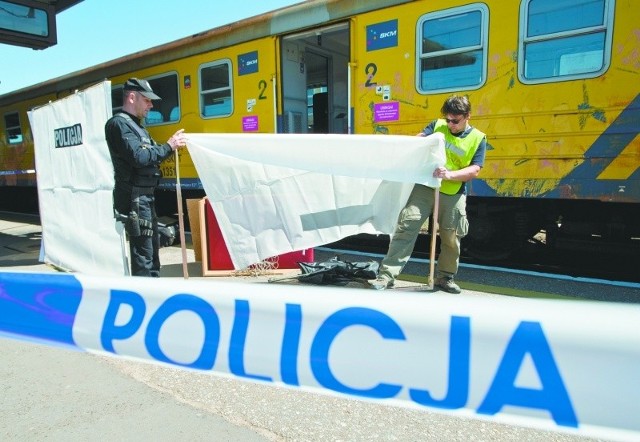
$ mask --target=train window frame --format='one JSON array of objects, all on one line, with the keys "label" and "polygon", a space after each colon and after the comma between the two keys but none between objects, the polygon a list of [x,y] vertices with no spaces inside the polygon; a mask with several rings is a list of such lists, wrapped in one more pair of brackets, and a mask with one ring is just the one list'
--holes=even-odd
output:
[{"label": "train window frame", "polygon": [[[231,116],[234,111],[233,71],[232,61],[229,59],[222,59],[211,62],[201,64],[198,69],[199,108],[199,113],[202,119],[206,119],[223,118]],[[214,68],[221,66],[225,66],[227,70],[227,84],[220,87],[203,89],[203,70]],[[208,96],[212,95],[225,94],[228,90],[228,96],[221,96],[223,102],[218,104],[213,101],[209,103],[210,99]],[[228,111],[223,107],[221,108],[222,112],[216,113],[215,106],[224,105],[225,98],[228,98]],[[208,106],[214,106],[211,110],[212,114],[207,114],[206,110]],[[212,100],[218,100],[220,96],[215,96]]]},{"label": "train window frame", "polygon": [[[565,29],[551,29],[546,32],[532,30],[533,23],[531,11],[531,3],[548,1],[556,6],[563,6],[571,8],[579,8],[587,5],[587,0],[572,0],[568,1],[558,0],[522,0],[520,7],[518,54],[518,78],[524,84],[537,84],[599,77],[610,68],[615,0],[602,0],[602,19],[600,24],[586,24],[581,27],[579,22],[575,27],[566,28],[566,21],[561,22]],[[559,55],[548,62],[553,72],[536,75],[532,72],[531,64],[536,52],[528,51],[536,46],[540,48],[539,53]],[[571,40],[576,41],[581,40],[581,47],[586,49],[590,45],[598,44],[602,49],[594,51],[576,51],[567,45]],[[568,69],[569,64],[573,65],[582,58],[583,70],[578,73],[573,66],[574,72],[568,71],[562,74],[563,69]],[[602,62],[598,68],[590,67],[597,56]],[[585,15],[576,12],[568,15],[584,19]],[[597,43],[594,37],[602,37]]]},{"label": "train window frame", "polygon": [[[479,89],[486,83],[487,74],[489,36],[489,10],[485,3],[473,3],[468,5],[428,13],[423,15],[418,19],[416,29],[416,90],[422,94],[430,94]],[[478,40],[472,44],[462,44],[458,46],[430,51],[424,51],[424,27],[427,22],[451,20],[457,16],[467,15],[471,13],[479,13]],[[422,67],[425,60],[440,58],[446,60],[472,53],[476,57],[481,56],[480,63],[474,61],[473,65],[478,65],[479,69],[474,70],[472,74],[479,73],[477,82],[463,84],[455,81],[455,77],[451,75],[451,69],[462,65],[446,66],[446,73],[440,72],[436,79],[444,84],[431,88],[425,86],[426,81],[425,74],[430,69]],[[436,68],[431,71],[441,70],[441,68]],[[457,27],[451,30],[459,31]],[[454,81],[450,82],[453,77]]]},{"label": "train window frame", "polygon": [[117,86],[112,86],[111,91],[111,97],[112,115],[115,115],[123,110],[123,91],[124,85],[115,85]]},{"label": "train window frame", "polygon": [[[22,144],[24,140],[20,119],[20,113],[16,111],[5,113],[3,118],[6,132],[5,132],[7,144],[11,146]],[[16,117],[17,122],[10,121],[9,117]]]},{"label": "train window frame", "polygon": [[[179,76],[178,71],[170,71],[151,76],[145,78],[149,83],[153,91],[162,99],[153,101],[154,107],[149,111],[159,115],[160,120],[154,120],[149,118],[149,113],[144,121],[145,126],[157,126],[170,124],[174,124],[180,121],[181,112],[180,101]],[[171,81],[171,77],[175,77],[175,81]],[[177,118],[174,117],[177,112]]]}]

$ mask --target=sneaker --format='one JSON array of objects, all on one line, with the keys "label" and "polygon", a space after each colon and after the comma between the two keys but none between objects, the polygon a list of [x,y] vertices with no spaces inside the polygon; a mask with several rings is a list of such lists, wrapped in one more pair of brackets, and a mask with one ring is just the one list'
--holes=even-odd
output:
[{"label": "sneaker", "polygon": [[455,283],[453,277],[441,277],[436,279],[435,285],[441,289],[449,293],[456,294],[460,294],[461,290],[459,286]]},{"label": "sneaker", "polygon": [[394,286],[394,281],[385,276],[381,276],[377,278],[378,279],[368,281],[371,288],[378,290],[383,290],[387,288],[393,288]]}]

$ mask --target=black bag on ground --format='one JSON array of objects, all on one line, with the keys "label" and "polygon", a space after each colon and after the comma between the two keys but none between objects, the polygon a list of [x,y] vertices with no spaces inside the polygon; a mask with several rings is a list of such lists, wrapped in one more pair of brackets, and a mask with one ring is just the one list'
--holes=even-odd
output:
[{"label": "black bag on ground", "polygon": [[167,247],[172,245],[176,243],[179,235],[179,227],[176,219],[168,217],[162,217],[158,219],[158,236],[160,247]]},{"label": "black bag on ground", "polygon": [[379,267],[379,263],[374,261],[364,262],[352,262],[340,260],[337,256],[327,261],[306,263],[302,261],[298,263],[302,273],[297,278],[299,282],[321,285],[345,285],[352,281],[376,279]]}]

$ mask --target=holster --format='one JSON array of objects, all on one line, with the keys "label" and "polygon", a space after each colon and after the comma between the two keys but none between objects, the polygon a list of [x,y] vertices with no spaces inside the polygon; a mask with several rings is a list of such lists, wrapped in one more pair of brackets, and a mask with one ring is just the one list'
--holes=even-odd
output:
[{"label": "holster", "polygon": [[125,224],[125,228],[130,237],[137,237],[141,235],[141,231],[140,222],[139,218],[136,212],[131,211],[128,216]]}]

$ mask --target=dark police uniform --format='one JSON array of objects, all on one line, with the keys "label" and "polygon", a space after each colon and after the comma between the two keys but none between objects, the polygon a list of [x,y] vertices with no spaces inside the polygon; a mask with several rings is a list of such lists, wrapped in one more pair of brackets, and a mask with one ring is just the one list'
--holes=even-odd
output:
[{"label": "dark police uniform", "polygon": [[161,162],[172,154],[172,150],[168,143],[160,145],[153,140],[138,118],[125,112],[120,112],[108,120],[105,126],[105,133],[114,169],[115,185],[113,193],[115,216],[122,215],[127,216],[126,229],[129,237],[132,275],[158,277],[160,271],[158,228],[154,194],[162,175],[159,166]]}]

